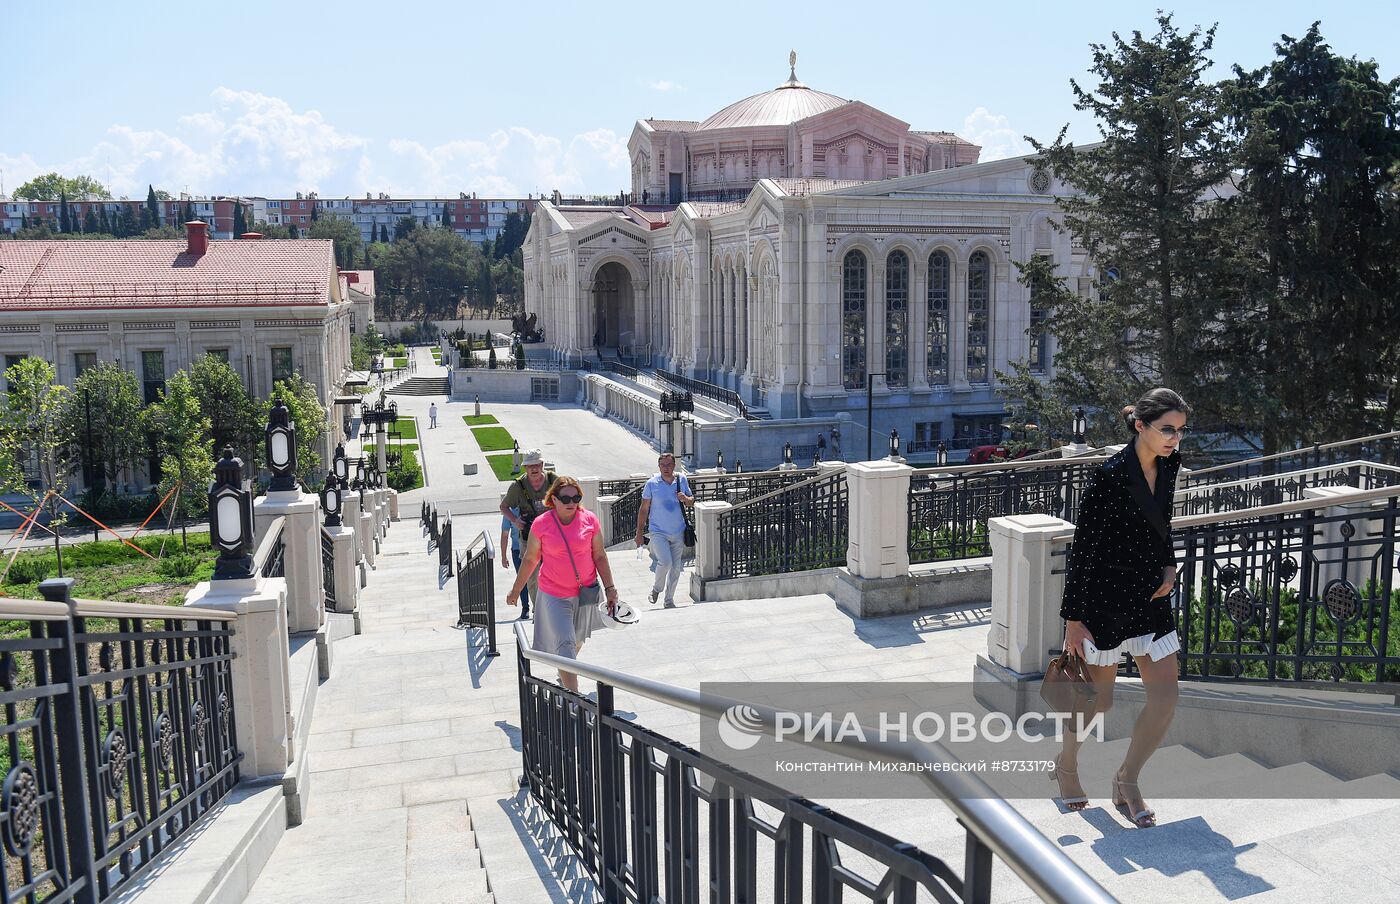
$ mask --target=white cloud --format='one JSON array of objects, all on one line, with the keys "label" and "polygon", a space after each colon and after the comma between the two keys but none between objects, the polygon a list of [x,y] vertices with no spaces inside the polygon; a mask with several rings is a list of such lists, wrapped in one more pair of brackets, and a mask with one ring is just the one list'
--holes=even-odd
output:
[{"label": "white cloud", "polygon": [[1023,135],[1011,127],[1009,119],[1003,115],[993,114],[984,107],[979,107],[965,118],[960,136],[982,147],[980,160],[984,161],[1000,159],[1027,154],[1033,150],[1024,140]]},{"label": "white cloud", "polygon": [[7,190],[43,172],[88,173],[108,184],[116,196],[144,197],[148,183],[176,193],[187,189],[196,194],[242,193],[279,197],[303,190],[356,197],[367,191],[404,195],[450,195],[473,191],[483,196],[519,196],[529,192],[558,190],[607,193],[625,184],[628,162],[625,138],[603,128],[563,138],[516,126],[498,130],[483,138],[460,138],[430,147],[410,138],[393,138],[379,144],[330,123],[317,110],[297,110],[281,98],[221,87],[211,93],[211,108],[180,115],[169,132],[120,124],[109,127],[87,151],[65,160],[38,161],[30,153],[0,154]]},{"label": "white cloud", "polygon": [[665,93],[685,90],[684,86],[669,80],[663,79],[647,83],[651,89],[660,92]]}]

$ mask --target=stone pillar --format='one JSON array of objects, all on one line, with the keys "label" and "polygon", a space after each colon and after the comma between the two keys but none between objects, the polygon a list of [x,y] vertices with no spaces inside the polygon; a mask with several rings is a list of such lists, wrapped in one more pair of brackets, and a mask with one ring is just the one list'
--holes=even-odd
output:
[{"label": "stone pillar", "polygon": [[704,501],[695,503],[694,508],[696,542],[695,574],[703,581],[717,580],[720,576],[721,556],[719,523],[720,515],[732,508],[731,503],[716,501]]},{"label": "stone pillar", "polygon": [[284,564],[287,587],[288,628],[293,633],[314,632],[321,626],[324,616],[324,592],[322,574],[317,500],[315,496],[294,490],[270,492],[254,501],[254,516],[259,542],[269,525],[278,517],[286,517],[283,533],[285,547]]},{"label": "stone pillar", "polygon": [[601,523],[606,546],[611,546],[625,538],[613,536],[613,507],[620,496],[608,494],[596,497],[596,506],[593,510]]},{"label": "stone pillar", "polygon": [[388,492],[390,521],[396,522],[400,520],[399,509],[399,496],[398,491],[391,489]]},{"label": "stone pillar", "polygon": [[1060,447],[1060,453],[1062,458],[1071,458],[1086,455],[1089,450],[1089,445],[1082,443],[1070,443]]},{"label": "stone pillar", "polygon": [[[1314,544],[1336,545],[1320,553],[1317,568],[1316,596],[1321,599],[1332,581],[1348,581],[1362,591],[1371,576],[1371,561],[1379,555],[1384,527],[1382,522],[1366,517],[1372,507],[1385,504],[1385,500],[1348,503],[1348,498],[1363,491],[1357,488],[1348,486],[1321,486],[1304,488],[1303,498],[1325,500],[1330,504],[1319,513],[1326,517],[1340,516],[1349,517],[1351,521],[1335,521],[1322,525]],[[1349,539],[1344,534],[1343,527],[1349,524],[1354,532]],[[1362,542],[1371,537],[1376,537],[1376,542]]]},{"label": "stone pillar", "polygon": [[360,523],[361,509],[360,498],[358,492],[347,489],[342,493],[342,521],[344,526],[355,532],[352,547],[357,564],[362,555],[362,545],[358,532],[358,527]]},{"label": "stone pillar", "polygon": [[242,779],[252,779],[283,775],[294,757],[290,692],[287,611],[287,582],[283,579],[250,579],[201,582],[187,594],[185,605],[234,613],[236,620],[230,644],[234,659],[230,664],[237,747],[244,756],[239,768]]},{"label": "stone pillar", "polygon": [[379,473],[383,474],[387,474],[387,433],[381,424],[376,430],[375,439],[375,447],[376,463]]},{"label": "stone pillar", "polygon": [[357,539],[361,553],[370,567],[375,567],[377,548],[377,537],[375,533],[375,518],[372,512],[372,497],[367,493],[365,497],[357,531]]},{"label": "stone pillar", "polygon": [[354,613],[356,617],[356,633],[359,633],[358,608],[358,562],[355,546],[355,530],[347,526],[324,528],[332,539],[335,579],[334,591],[336,602],[335,609],[336,613]]},{"label": "stone pillar", "polygon": [[847,477],[850,521],[847,566],[852,576],[863,578],[889,578],[906,576],[909,572],[907,501],[912,467],[887,460],[847,464]]},{"label": "stone pillar", "polygon": [[584,498],[583,505],[591,510],[600,498],[599,487],[601,479],[595,476],[578,478],[580,488]]}]

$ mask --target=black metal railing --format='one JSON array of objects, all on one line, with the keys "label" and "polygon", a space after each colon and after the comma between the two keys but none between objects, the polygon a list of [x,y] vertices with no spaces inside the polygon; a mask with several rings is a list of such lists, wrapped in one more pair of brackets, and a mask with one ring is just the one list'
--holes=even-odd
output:
[{"label": "black metal railing", "polygon": [[606,495],[621,496],[645,484],[647,478],[624,478],[620,479],[605,479],[599,481],[599,495]]},{"label": "black metal railing", "polygon": [[1326,682],[1362,685],[1400,681],[1400,593],[1395,586],[1400,495],[1393,487],[1359,491],[1352,497],[1318,503],[1303,501],[1232,513],[1245,517],[1227,521],[1212,514],[1178,522],[1174,533],[1179,576],[1173,602],[1183,649],[1180,657],[1182,678],[1271,682]]},{"label": "black metal railing", "polygon": [[115,896],[149,872],[155,859],[195,827],[239,781],[231,672],[232,615],[206,610],[78,601],[71,613],[65,602],[0,601],[0,695],[4,698],[0,768],[5,778],[0,813],[5,851],[0,860],[0,880],[4,902],[99,902]]},{"label": "black metal railing", "polygon": [[639,372],[637,368],[616,360],[606,360],[603,366],[603,370],[631,378],[638,378]]},{"label": "black metal railing", "polygon": [[1400,465],[1400,430],[1326,444],[1320,444],[1190,471],[1182,474],[1178,482],[1179,489],[1206,484],[1229,482],[1252,477],[1312,469],[1354,460],[1364,460],[1393,465]]},{"label": "black metal railing", "polygon": [[255,555],[255,567],[263,578],[285,577],[285,567],[284,563],[285,549],[284,533],[285,529],[285,520],[279,516],[273,523]]},{"label": "black metal railing", "polygon": [[663,379],[696,395],[726,404],[737,409],[741,416],[747,420],[755,420],[758,418],[751,414],[747,406],[737,392],[706,381],[693,378],[662,369],[656,369],[655,373]]},{"label": "black metal railing", "polygon": [[450,578],[453,574],[452,525],[450,512],[442,525],[441,531],[437,539],[437,545],[439,572],[441,577]]},{"label": "black metal railing", "polygon": [[798,468],[789,470],[766,471],[736,474],[687,476],[696,501],[722,501],[737,505],[749,500],[812,478],[822,472],[811,468]]},{"label": "black metal railing", "polygon": [[911,564],[991,555],[987,519],[1006,515],[1040,513],[1073,521],[1077,516],[1080,498],[1094,469],[1102,462],[1101,458],[1083,461],[1071,459],[1054,465],[1009,467],[979,466],[915,472],[911,477],[908,499],[908,549]]},{"label": "black metal railing", "polygon": [[[919,765],[914,771],[943,799],[966,833],[961,873],[950,863],[639,724],[634,716],[615,711],[615,691],[619,690],[714,719],[739,706],[768,721],[767,713],[734,701],[531,650],[521,625],[516,627],[522,768],[532,799],[574,853],[604,902],[700,901],[707,885],[710,900],[758,902],[759,872],[771,868],[774,901],[799,901],[808,887],[817,903],[858,899],[899,904],[930,900],[946,904],[983,904],[992,900],[993,859],[999,856],[1043,901],[1108,904],[1114,900],[1051,842],[970,772],[948,767],[958,762],[941,746],[898,747],[878,741],[843,744],[848,754]],[[531,673],[535,664],[574,672],[597,682],[596,702]]]},{"label": "black metal railing", "polygon": [[331,536],[323,527],[320,531],[320,544],[324,602],[324,606],[327,611],[335,611],[337,603],[335,589],[334,544]]},{"label": "black metal railing", "polygon": [[843,565],[847,560],[849,530],[846,474],[843,470],[828,475],[815,477],[752,499],[719,515],[720,578],[790,573]]},{"label": "black metal railing", "polygon": [[1322,487],[1347,487],[1371,489],[1400,485],[1400,467],[1354,460],[1305,470],[1265,475],[1224,483],[1199,484],[1177,492],[1173,514],[1180,516],[1226,512],[1302,500],[1307,489]]},{"label": "black metal railing", "polygon": [[489,532],[483,531],[456,561],[456,582],[458,609],[457,629],[467,630],[474,628],[483,630],[486,636],[487,656],[497,656],[494,579],[495,551]]},{"label": "black metal railing", "polygon": [[642,482],[617,498],[613,503],[611,523],[612,531],[610,535],[611,541],[615,543],[634,535],[636,527],[645,482]]}]

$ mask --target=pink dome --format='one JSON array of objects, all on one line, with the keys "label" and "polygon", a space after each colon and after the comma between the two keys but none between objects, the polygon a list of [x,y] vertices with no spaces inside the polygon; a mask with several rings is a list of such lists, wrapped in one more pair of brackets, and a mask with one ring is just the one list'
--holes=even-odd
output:
[{"label": "pink dome", "polygon": [[742,99],[725,107],[700,123],[698,131],[744,127],[783,126],[849,103],[846,99],[812,89],[797,81],[795,76],[777,88]]}]

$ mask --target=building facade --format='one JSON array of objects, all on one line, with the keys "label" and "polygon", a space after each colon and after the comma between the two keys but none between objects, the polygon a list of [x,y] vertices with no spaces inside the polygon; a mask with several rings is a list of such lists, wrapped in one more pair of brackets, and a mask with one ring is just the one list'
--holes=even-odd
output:
[{"label": "building facade", "polygon": [[[744,191],[742,200],[601,208],[540,205],[524,249],[527,311],[538,313],[549,344],[561,358],[574,359],[612,351],[737,390],[748,403],[778,418],[831,418],[843,411],[863,426],[869,391],[874,433],[883,436],[896,427],[913,452],[945,440],[954,449],[1000,438],[1007,409],[995,374],[1019,359],[1049,377],[1054,350],[1029,327],[1046,312],[1031,310],[1029,289],[1018,282],[1016,262],[1044,254],[1071,286],[1087,292],[1093,275],[1085,254],[1054,228],[1056,182],[1032,157],[974,163],[976,147],[954,137],[940,142],[917,141],[902,123],[865,105],[811,92],[793,78],[788,84],[732,105],[704,122],[724,124],[725,147],[742,145],[749,127],[756,150],[776,131],[771,116],[803,116],[786,125],[787,151],[766,165],[741,149],[738,162],[714,155],[701,127],[667,149],[687,156],[667,159],[664,182],[648,166],[654,156],[644,146],[634,151],[635,186],[671,192],[675,166],[682,172],[680,191]],[[663,132],[639,122],[633,141]],[[831,177],[884,172],[888,179],[839,179]],[[843,134],[844,154],[821,135]],[[793,175],[764,175],[794,165]]]},{"label": "building facade", "polygon": [[295,225],[300,229],[307,229],[316,217],[335,217],[350,221],[359,229],[362,242],[375,242],[382,231],[393,237],[396,224],[408,217],[423,226],[442,226],[445,213],[452,230],[472,241],[495,240],[499,235],[509,214],[514,212],[524,216],[533,211],[537,201],[533,199],[482,199],[463,193],[457,198],[392,198],[384,194],[357,199],[327,199],[311,194],[290,199],[250,198],[253,218],[250,222],[262,221],[270,224]]},{"label": "building facade", "polygon": [[[250,396],[269,398],[275,381],[297,373],[315,386],[329,419],[322,450],[324,461],[342,436],[340,412],[330,415],[350,376],[350,335],[353,303],[344,296],[330,241],[209,241],[193,227],[187,241],[146,240],[98,242],[46,241],[0,242],[0,359],[6,368],[27,356],[41,356],[55,365],[59,382],[71,386],[85,369],[102,361],[115,363],[136,374],[146,403],[156,401],[170,376],[207,354],[223,358],[242,377]],[[130,484],[139,488],[152,479],[145,471],[131,475]]]},{"label": "building facade", "polygon": [[[242,205],[246,225],[251,229],[253,205],[249,200],[229,197],[210,198],[183,196],[177,200],[157,201],[161,226],[179,226],[185,222],[191,208],[195,217],[208,225],[211,239],[235,239],[236,206]],[[37,225],[41,220],[56,229],[61,215],[61,201],[30,201],[0,197],[0,234],[12,234],[27,226]],[[107,200],[68,200],[69,214],[76,231],[84,231],[89,210],[100,227],[101,222],[113,223],[122,219],[138,225],[145,207],[145,201]]]}]

